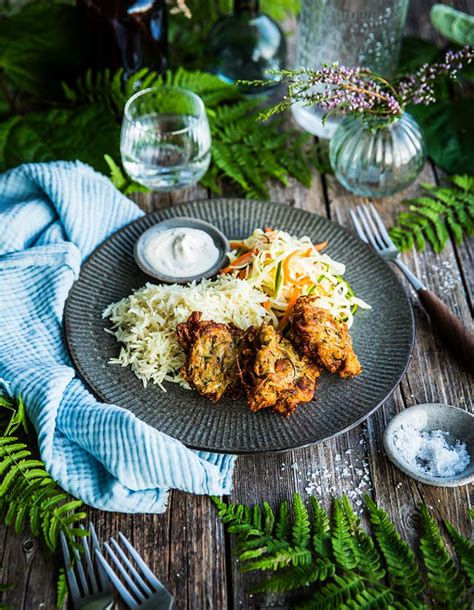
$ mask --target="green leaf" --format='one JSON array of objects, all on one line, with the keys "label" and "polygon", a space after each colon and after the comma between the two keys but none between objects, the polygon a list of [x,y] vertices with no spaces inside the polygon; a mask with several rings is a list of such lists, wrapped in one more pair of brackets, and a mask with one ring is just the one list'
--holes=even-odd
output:
[{"label": "green leaf", "polygon": [[469,45],[470,46],[474,45],[474,16],[455,9],[444,4],[436,4],[432,6],[430,14],[432,24],[445,38],[461,46]]},{"label": "green leaf", "polygon": [[85,40],[80,28],[80,22],[76,7],[51,1],[44,0],[40,2],[31,2],[14,15],[0,19],[0,69],[18,90],[36,95],[57,96],[61,93],[61,81],[77,76],[82,63],[86,59]]},{"label": "green leaf", "polygon": [[401,251],[407,250],[415,246],[419,250],[423,250],[427,240],[435,252],[443,250],[450,237],[450,231],[455,242],[461,244],[465,236],[471,236],[474,232],[474,177],[466,175],[458,175],[451,178],[453,184],[447,187],[425,184],[421,185],[432,197],[421,196],[402,202],[411,211],[407,212],[400,212],[397,216],[395,226],[389,229],[390,235]]},{"label": "green leaf", "polygon": [[442,99],[428,106],[420,105],[410,105],[407,110],[418,122],[422,128],[426,142],[428,154],[435,163],[449,173],[474,173],[474,123],[471,119],[472,113],[472,100],[466,99]]},{"label": "green leaf", "polygon": [[306,548],[310,545],[310,524],[308,512],[299,494],[295,493],[293,496],[293,500],[294,520],[292,532],[292,540],[295,547]]},{"label": "green leaf", "polygon": [[109,154],[105,154],[104,159],[108,166],[110,171],[110,178],[115,187],[126,195],[136,192],[151,192],[150,189],[132,180],[129,176],[125,174],[120,165],[119,166]]},{"label": "green leaf", "polygon": [[1,397],[0,405],[14,411],[8,430],[4,430],[0,440],[0,516],[7,525],[12,525],[18,534],[28,525],[33,535],[41,537],[48,548],[52,551],[56,551],[59,532],[63,532],[70,541],[75,536],[84,535],[85,531],[76,529],[77,523],[86,517],[86,513],[77,511],[83,504],[78,500],[73,500],[58,488],[45,469],[42,460],[34,459],[27,445],[11,434],[13,430],[26,430],[25,406],[20,397],[17,402],[7,397]]},{"label": "green leaf", "polygon": [[350,575],[341,576],[335,575],[332,581],[328,582],[309,599],[303,603],[296,606],[297,610],[330,610],[343,607],[343,604],[349,600],[355,595],[365,590],[365,587],[362,579],[356,576]]},{"label": "green leaf", "polygon": [[329,517],[317,498],[311,495],[309,499],[313,510],[313,519],[312,523],[313,531],[313,546],[316,554],[322,558],[326,558],[330,557],[332,553],[330,523]]},{"label": "green leaf", "polygon": [[453,543],[457,558],[461,565],[468,579],[470,586],[474,586],[474,543],[459,533],[450,522],[444,521],[446,528]]},{"label": "green leaf", "polygon": [[323,581],[334,575],[334,565],[326,560],[319,560],[313,564],[304,566],[292,567],[275,574],[270,578],[259,583],[251,588],[252,593],[262,592],[277,593],[297,589],[301,587],[305,587],[317,581]]},{"label": "green leaf", "polygon": [[58,572],[57,587],[57,591],[56,604],[58,609],[62,608],[68,594],[68,587],[67,583],[66,574],[64,568],[60,568]]},{"label": "green leaf", "polygon": [[356,543],[351,533],[347,518],[343,510],[341,502],[337,498],[333,500],[333,509],[331,529],[331,541],[333,553],[336,561],[338,565],[347,571],[351,571],[359,564],[359,558],[356,548]]},{"label": "green leaf", "polygon": [[285,501],[280,504],[278,518],[276,522],[275,529],[275,535],[278,540],[285,540],[289,533],[289,520],[288,505],[286,501]]},{"label": "green leaf", "polygon": [[423,556],[429,582],[436,601],[440,608],[451,610],[458,608],[467,608],[466,604],[461,601],[465,591],[464,581],[453,560],[449,554],[440,533],[438,526],[425,505],[421,505],[420,512],[422,534],[420,541],[420,548]]},{"label": "green leaf", "polygon": [[18,428],[22,427],[25,434],[29,432],[28,431],[25,406],[21,396],[19,396],[17,401],[16,408],[4,432],[5,436],[11,436]]},{"label": "green leaf", "polygon": [[[0,159],[5,160],[1,171],[25,162],[51,161],[57,159],[74,160],[78,159],[91,165],[102,172],[108,168],[104,158],[104,152],[108,151],[117,155],[116,148],[118,144],[119,128],[114,119],[104,106],[97,105],[78,108],[73,110],[59,109],[26,114],[9,130],[8,136],[0,149]],[[0,123],[0,134],[2,128]]]},{"label": "green leaf", "polygon": [[439,54],[439,50],[434,42],[428,41],[413,37],[407,37],[402,39],[398,69],[398,73],[400,76],[413,72],[424,64],[433,62]]},{"label": "green leaf", "polygon": [[396,591],[409,599],[420,594],[423,590],[423,583],[420,571],[413,553],[407,543],[403,541],[392,522],[385,511],[377,506],[370,497],[366,496],[365,501],[369,511],[370,520],[377,542],[386,564],[389,582]]}]

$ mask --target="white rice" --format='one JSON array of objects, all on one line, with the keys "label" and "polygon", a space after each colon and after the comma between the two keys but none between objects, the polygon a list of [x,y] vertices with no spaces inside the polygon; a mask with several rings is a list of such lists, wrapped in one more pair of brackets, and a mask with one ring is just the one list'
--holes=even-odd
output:
[{"label": "white rice", "polygon": [[267,319],[277,324],[276,316],[262,305],[269,297],[246,281],[226,276],[213,281],[205,280],[187,285],[156,285],[149,283],[121,301],[110,305],[103,311],[103,318],[110,318],[113,327],[105,330],[115,336],[122,345],[119,356],[110,360],[110,363],[129,366],[145,386],[150,382],[157,384],[165,391],[163,380],[180,383],[184,387],[189,387],[178,372],[185,362],[185,356],[177,340],[176,329],[178,324],[186,321],[193,311],[203,312],[203,319],[223,323],[232,323],[243,330],[252,325],[259,325]]}]

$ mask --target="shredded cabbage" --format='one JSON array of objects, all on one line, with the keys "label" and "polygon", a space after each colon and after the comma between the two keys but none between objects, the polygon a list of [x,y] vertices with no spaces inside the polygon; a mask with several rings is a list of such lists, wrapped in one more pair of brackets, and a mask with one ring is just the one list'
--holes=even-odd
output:
[{"label": "shredded cabbage", "polygon": [[280,319],[285,319],[285,315],[298,296],[312,294],[316,295],[318,306],[328,310],[338,319],[342,319],[351,327],[353,320],[353,315],[357,308],[370,309],[369,305],[361,299],[356,297],[350,286],[344,279],[345,265],[334,260],[329,256],[321,252],[326,244],[313,244],[308,236],[297,238],[283,231],[256,229],[248,238],[240,242],[232,242],[233,249],[229,256],[230,264],[224,272],[247,281],[253,287],[262,291],[268,296],[267,305]]}]

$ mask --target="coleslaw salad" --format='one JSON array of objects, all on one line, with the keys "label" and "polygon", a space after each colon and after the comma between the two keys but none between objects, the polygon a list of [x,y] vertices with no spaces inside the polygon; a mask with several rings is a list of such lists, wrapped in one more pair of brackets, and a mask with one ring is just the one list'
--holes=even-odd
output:
[{"label": "coleslaw salad", "polygon": [[345,321],[350,329],[356,308],[370,309],[370,305],[355,295],[351,287],[343,277],[345,270],[345,265],[332,259],[329,255],[323,252],[327,246],[327,242],[313,243],[308,236],[297,238],[283,231],[266,228],[255,230],[247,239],[231,242],[232,251],[228,254],[230,263],[220,272],[249,282],[251,286],[264,292],[268,297],[264,306],[277,317],[280,329],[284,328],[299,296],[315,294],[317,306],[328,310],[338,319]]}]

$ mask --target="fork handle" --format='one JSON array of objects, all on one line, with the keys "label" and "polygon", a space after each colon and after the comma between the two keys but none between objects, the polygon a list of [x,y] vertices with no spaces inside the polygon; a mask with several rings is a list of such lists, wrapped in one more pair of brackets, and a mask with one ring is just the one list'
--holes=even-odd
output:
[{"label": "fork handle", "polygon": [[421,303],[429,316],[433,330],[442,338],[451,351],[454,356],[458,358],[471,372],[474,372],[474,334],[467,329],[456,315],[431,291],[425,288],[422,288],[417,291]]}]

